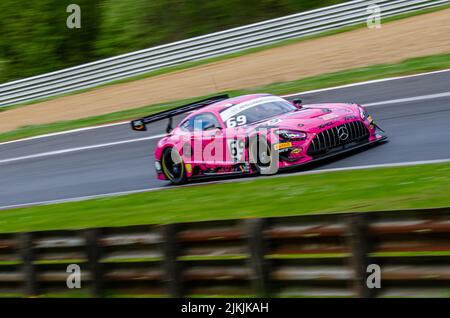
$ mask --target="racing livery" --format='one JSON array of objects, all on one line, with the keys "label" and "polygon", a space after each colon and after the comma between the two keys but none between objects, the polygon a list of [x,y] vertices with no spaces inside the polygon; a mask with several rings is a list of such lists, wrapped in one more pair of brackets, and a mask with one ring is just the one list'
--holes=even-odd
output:
[{"label": "racing livery", "polygon": [[[145,131],[147,124],[168,118],[167,135],[158,142],[155,152],[155,166],[158,178],[162,180],[169,180],[175,184],[181,184],[191,179],[227,175],[263,173],[272,174],[281,169],[291,168],[385,140],[387,138],[363,107],[357,104],[333,103],[303,105],[299,99],[292,100],[268,94],[255,94],[230,98],[226,95],[217,96],[143,118],[131,122],[132,128],[138,131]],[[172,129],[172,117],[189,112],[191,113]]]}]

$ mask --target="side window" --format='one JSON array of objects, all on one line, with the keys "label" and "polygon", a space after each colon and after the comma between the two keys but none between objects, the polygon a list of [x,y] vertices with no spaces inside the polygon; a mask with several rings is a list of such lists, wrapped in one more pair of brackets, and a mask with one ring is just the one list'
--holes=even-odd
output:
[{"label": "side window", "polygon": [[181,124],[180,126],[182,130],[188,132],[192,132],[194,129],[194,121],[192,117]]},{"label": "side window", "polygon": [[207,130],[217,128],[221,128],[220,122],[218,120],[214,114],[210,113],[203,113],[193,117],[193,121],[194,129],[197,130]]}]

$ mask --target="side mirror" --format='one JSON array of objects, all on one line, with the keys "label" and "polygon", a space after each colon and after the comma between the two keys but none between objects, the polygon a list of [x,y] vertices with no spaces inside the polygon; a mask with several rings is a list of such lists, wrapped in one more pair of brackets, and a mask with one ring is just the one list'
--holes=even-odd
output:
[{"label": "side mirror", "polygon": [[296,98],[292,100],[292,102],[296,107],[300,109],[301,107],[302,109],[302,100],[300,98]]}]

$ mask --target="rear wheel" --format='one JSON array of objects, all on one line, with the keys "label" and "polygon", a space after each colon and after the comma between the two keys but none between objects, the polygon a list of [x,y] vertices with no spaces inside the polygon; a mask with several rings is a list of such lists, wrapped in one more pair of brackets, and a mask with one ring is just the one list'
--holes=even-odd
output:
[{"label": "rear wheel", "polygon": [[187,180],[185,170],[185,166],[183,160],[181,156],[177,150],[172,148],[168,148],[164,150],[161,158],[162,170],[164,174],[172,183],[177,185],[185,183]]}]

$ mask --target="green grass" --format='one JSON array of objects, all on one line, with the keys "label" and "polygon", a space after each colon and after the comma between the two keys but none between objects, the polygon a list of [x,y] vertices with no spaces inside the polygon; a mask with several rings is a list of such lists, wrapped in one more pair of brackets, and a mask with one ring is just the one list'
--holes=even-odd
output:
[{"label": "green grass", "polygon": [[0,261],[0,266],[5,266],[18,265],[22,263],[22,261],[21,260],[18,260],[14,261]]},{"label": "green grass", "polygon": [[[91,298],[92,296],[90,293],[85,291],[76,289],[70,290],[66,291],[54,292],[44,294],[40,294],[29,298]],[[21,296],[24,297],[24,295]]]},{"label": "green grass", "polygon": [[415,251],[413,252],[380,252],[370,253],[369,256],[373,258],[379,258],[398,257],[432,257],[434,256],[439,257],[446,256],[450,256],[450,251]]},{"label": "green grass", "polygon": [[[364,81],[390,77],[450,68],[450,53],[409,59],[396,64],[383,64],[320,75],[288,82],[276,83],[259,87],[246,89],[222,92],[235,96],[244,94],[257,93],[287,94],[316,89],[330,87]],[[206,95],[194,98],[180,100],[168,103],[164,103],[153,105],[96,116],[76,120],[66,121],[48,124],[22,127],[13,131],[0,134],[0,142],[19,139],[33,136],[91,126],[121,121],[148,115],[200,99],[208,97]]]},{"label": "green grass", "polygon": [[85,263],[88,261],[85,259],[64,259],[62,260],[37,260],[33,261],[33,264],[38,265],[46,265],[65,264],[78,264]]},{"label": "green grass", "polygon": [[319,253],[321,254],[313,253],[309,253],[304,254],[273,254],[265,256],[266,259],[275,260],[281,260],[302,259],[338,259],[347,258],[351,255],[348,253]]},{"label": "green grass", "polygon": [[195,261],[213,261],[211,260],[218,261],[239,260],[244,260],[248,259],[248,255],[246,254],[237,254],[235,255],[212,255],[214,256],[208,255],[187,255],[178,257],[177,260],[186,262]]},{"label": "green grass", "polygon": [[450,198],[448,194],[450,187],[450,163],[435,164],[405,167],[395,167],[294,176],[288,175],[275,178],[259,178],[219,184],[201,184],[185,188],[175,188],[158,191],[115,197],[68,203],[7,210],[0,212],[0,232],[10,232],[61,229],[74,229],[109,226],[121,226],[143,224],[163,224],[177,222],[297,215],[313,213],[356,212],[450,206]]},{"label": "green grass", "polygon": [[133,258],[128,258],[108,259],[102,259],[100,262],[104,264],[121,263],[132,263],[151,262],[161,262],[163,259],[163,257],[145,257],[137,258],[139,257],[135,257]]}]

